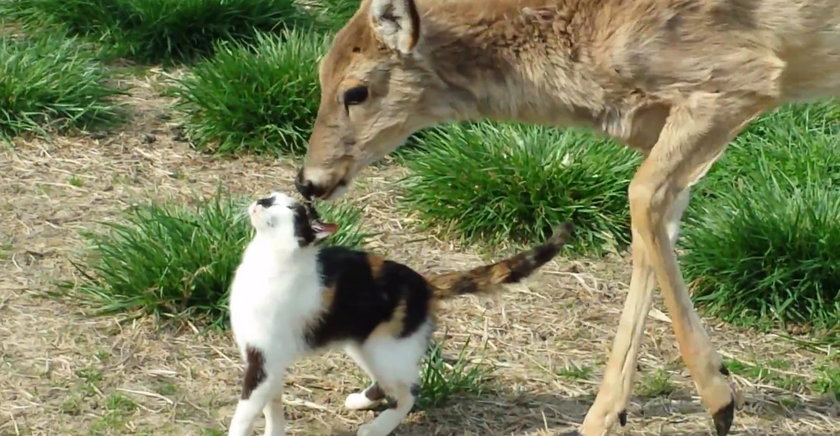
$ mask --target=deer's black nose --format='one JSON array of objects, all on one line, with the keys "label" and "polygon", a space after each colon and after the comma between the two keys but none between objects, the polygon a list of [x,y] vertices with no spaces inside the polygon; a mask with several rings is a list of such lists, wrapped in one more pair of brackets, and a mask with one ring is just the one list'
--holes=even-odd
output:
[{"label": "deer's black nose", "polygon": [[310,181],[305,179],[303,169],[301,169],[298,173],[295,180],[295,186],[299,193],[307,200],[311,200],[313,197],[318,196],[323,193],[323,189],[318,188]]},{"label": "deer's black nose", "polygon": [[271,207],[274,203],[274,197],[272,196],[273,197],[268,197],[257,200],[256,203],[261,206],[265,208],[267,208]]}]

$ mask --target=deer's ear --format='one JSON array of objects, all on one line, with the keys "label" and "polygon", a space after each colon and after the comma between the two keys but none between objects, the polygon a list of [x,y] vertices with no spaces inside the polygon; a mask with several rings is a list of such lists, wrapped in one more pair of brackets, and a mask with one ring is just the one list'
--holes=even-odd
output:
[{"label": "deer's ear", "polygon": [[420,18],[414,0],[372,0],[369,12],[371,25],[377,38],[388,47],[403,54],[410,54],[418,43],[420,36]]}]

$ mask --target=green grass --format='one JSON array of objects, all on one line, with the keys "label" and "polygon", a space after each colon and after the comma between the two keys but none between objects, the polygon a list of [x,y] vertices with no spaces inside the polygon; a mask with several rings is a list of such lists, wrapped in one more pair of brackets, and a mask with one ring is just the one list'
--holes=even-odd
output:
[{"label": "green grass", "polygon": [[58,29],[102,43],[105,49],[115,56],[126,57],[142,62],[183,61],[210,54],[215,42],[221,40],[252,40],[256,31],[271,31],[302,20],[292,0],[15,0],[0,3],[0,13],[20,24],[23,30],[33,33]]},{"label": "green grass", "polygon": [[767,328],[782,324],[807,325],[821,331],[834,328],[840,323],[840,162],[840,105],[819,104],[808,107],[789,107],[764,117],[737,140],[705,182],[700,184],[695,204],[688,213],[681,243],[686,252],[681,261],[687,280],[692,283],[694,300],[710,313],[735,324]]},{"label": "green grass", "polygon": [[566,220],[572,220],[577,226],[576,238],[568,245],[580,252],[598,253],[626,245],[629,241],[629,215],[626,192],[629,180],[639,160],[635,153],[606,140],[579,131],[483,122],[470,124],[457,124],[423,133],[418,151],[404,161],[413,173],[406,179],[403,205],[417,213],[424,223],[430,226],[440,226],[466,242],[504,243],[510,241],[532,243],[540,242],[549,236],[555,226]]},{"label": "green grass", "polygon": [[[189,316],[191,321],[225,327],[227,320],[227,298],[229,286],[245,245],[251,236],[252,230],[245,211],[245,201],[218,194],[212,198],[197,202],[201,206],[187,207],[180,204],[146,204],[129,209],[118,221],[107,223],[104,231],[84,233],[91,249],[76,265],[83,278],[77,290],[98,307],[101,313],[129,312],[179,318]],[[361,245],[366,235],[355,226],[361,216],[359,211],[340,203],[336,205],[326,204],[319,207],[323,217],[341,225],[340,231],[329,239],[329,243],[353,246]]]},{"label": "green grass", "polygon": [[791,362],[777,358],[769,360],[757,357],[752,362],[730,359],[725,359],[724,363],[732,373],[746,378],[755,383],[769,384],[780,388],[799,392],[803,391],[811,393],[823,394],[840,401],[840,366],[836,362],[836,353],[828,353],[827,363],[817,363],[808,374],[799,375],[790,369]]},{"label": "green grass", "polygon": [[77,39],[57,35],[43,38],[29,39],[0,37],[0,138],[8,140],[27,131],[45,135],[52,131],[64,131],[72,128],[83,129],[103,126],[118,120],[119,111],[111,99],[120,92],[107,84],[108,74],[97,60],[95,53]]},{"label": "green grass", "polygon": [[571,363],[570,365],[559,369],[556,375],[563,379],[571,382],[589,380],[592,376],[594,372],[592,366],[577,366]]},{"label": "green grass", "polygon": [[493,371],[492,367],[468,360],[466,354],[469,343],[468,339],[453,362],[447,362],[443,355],[444,341],[434,342],[429,346],[429,351],[425,357],[421,375],[420,390],[417,400],[417,408],[425,410],[445,405],[456,396],[469,395],[480,395],[485,387],[483,386],[490,377]]},{"label": "green grass", "polygon": [[658,369],[651,373],[647,373],[642,376],[640,382],[640,386],[638,390],[638,395],[645,397],[649,397],[668,396],[676,390],[676,387],[671,380],[671,376],[665,369]]},{"label": "green grass", "polygon": [[179,81],[173,92],[179,99],[178,105],[185,115],[185,130],[197,147],[218,153],[252,152],[274,154],[302,153],[316,116],[320,95],[316,64],[319,57],[326,49],[328,38],[296,30],[283,31],[279,36],[258,34],[255,45],[232,43],[220,44],[213,58],[195,65],[188,77]]},{"label": "green grass", "polygon": [[106,402],[105,407],[110,411],[124,413],[128,413],[133,411],[137,408],[136,403],[127,397],[123,395],[119,394],[111,394],[106,398]]},{"label": "green grass", "polygon": [[129,415],[137,409],[137,404],[126,396],[120,394],[114,393],[108,396],[105,400],[105,414],[92,424],[90,430],[95,434],[119,434],[124,432]]},{"label": "green grass", "polygon": [[840,401],[840,364],[835,363],[826,365],[819,370],[819,374],[814,386],[817,392],[828,395],[836,401]]},{"label": "green grass", "polygon": [[329,31],[337,31],[342,28],[357,10],[362,0],[300,0],[296,2],[312,12],[311,14],[314,18],[316,27]]}]

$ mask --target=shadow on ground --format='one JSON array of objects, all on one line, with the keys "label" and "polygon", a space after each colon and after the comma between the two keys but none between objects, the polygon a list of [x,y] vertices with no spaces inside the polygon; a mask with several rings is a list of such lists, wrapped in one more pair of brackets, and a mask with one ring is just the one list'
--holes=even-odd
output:
[{"label": "shadow on ground", "polygon": [[[592,395],[568,397],[497,390],[478,397],[457,399],[445,406],[426,410],[414,410],[393,435],[546,435],[575,436],[577,426],[582,422],[589,407],[594,399]],[[692,436],[713,435],[712,421],[700,404],[692,398],[690,392],[680,390],[666,397],[634,397],[629,408],[627,425],[615,434]],[[779,423],[779,428],[768,428],[764,425],[756,425],[750,418],[758,415],[798,420],[813,416],[808,412],[814,408],[837,408],[837,404],[827,399],[819,402],[803,401],[786,408],[747,396],[744,406],[737,412],[735,426],[729,435],[791,436],[791,431]],[[322,429],[318,433],[344,436],[355,435],[355,429],[347,428]],[[809,436],[833,436],[837,433],[815,429]],[[366,421],[372,420],[378,411],[366,411]],[[685,430],[694,426],[697,430]],[[679,425],[679,430],[671,428]]]}]

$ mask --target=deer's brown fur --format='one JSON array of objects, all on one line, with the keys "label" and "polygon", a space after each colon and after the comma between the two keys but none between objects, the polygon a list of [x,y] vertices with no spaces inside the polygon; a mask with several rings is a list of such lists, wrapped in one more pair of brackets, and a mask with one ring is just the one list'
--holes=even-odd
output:
[{"label": "deer's brown fur", "polygon": [[[628,296],[599,393],[580,430],[586,436],[607,434],[629,401],[637,351],[655,282],[660,284],[683,358],[706,407],[713,413],[718,434],[727,434],[731,423],[734,395],[719,357],[692,307],[673,250],[690,186],[699,181],[729,143],[754,117],[785,102],[840,96],[840,2],[833,0],[366,0],[338,35],[320,65],[322,99],[305,163],[296,182],[303,195],[334,199],[362,168],[393,150],[413,131],[442,122],[485,118],[555,125],[586,125],[614,137],[646,155],[629,189],[633,236],[633,271]],[[367,98],[345,106],[346,90],[366,86]]]}]

